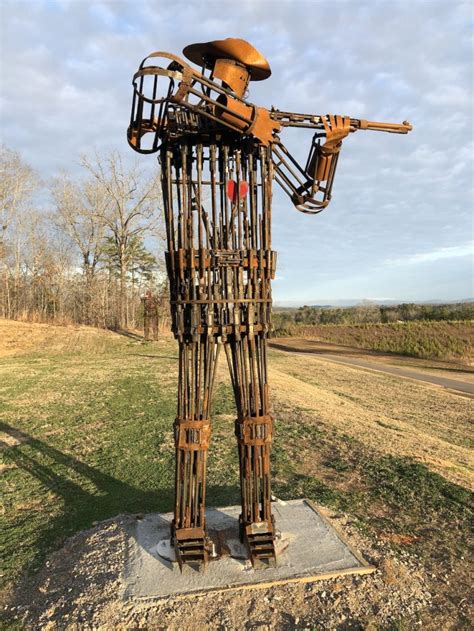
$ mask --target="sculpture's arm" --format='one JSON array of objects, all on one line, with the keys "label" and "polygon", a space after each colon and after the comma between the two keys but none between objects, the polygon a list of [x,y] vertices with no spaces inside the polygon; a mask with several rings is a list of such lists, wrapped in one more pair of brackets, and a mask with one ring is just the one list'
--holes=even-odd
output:
[{"label": "sculpture's arm", "polygon": [[[170,111],[171,98],[179,93],[179,89],[184,77],[190,75],[186,68],[187,64],[175,56],[169,53],[158,51],[151,54],[142,61],[132,80],[133,94],[130,122],[127,132],[127,139],[131,148],[140,153],[153,153],[157,151],[160,140],[164,139],[169,131],[170,115],[173,116],[173,111]],[[160,59],[161,65],[155,64]]]},{"label": "sculpture's arm", "polygon": [[[233,92],[195,70],[180,57],[164,52],[155,52],[144,59],[133,79],[134,90],[130,125],[127,134],[129,144],[137,151],[143,153],[151,153],[158,150],[159,142],[167,135],[200,132],[218,127],[253,136],[266,145],[273,141],[273,134],[280,129],[280,122],[271,117],[271,111],[256,106],[236,96]],[[151,133],[151,146],[146,148],[144,138]],[[159,58],[163,59],[160,65],[155,65]]]},{"label": "sculpture's arm", "polygon": [[381,123],[333,115],[323,116],[296,114],[272,109],[269,115],[284,126],[312,128],[318,130],[314,135],[305,168],[303,168],[289,152],[277,136],[272,145],[275,179],[289,196],[298,211],[312,214],[320,213],[329,203],[340,150],[344,139],[349,133],[364,129],[406,134],[413,128],[407,121],[401,124]]},{"label": "sculpture's arm", "polygon": [[[289,196],[297,210],[311,214],[315,214],[322,211],[330,202],[333,182],[340,150],[344,139],[350,132],[350,118],[330,115],[322,118],[322,126],[324,131],[315,133],[304,169],[290,153],[278,137],[272,145],[272,149],[275,179]],[[320,143],[324,137],[324,144]]]}]

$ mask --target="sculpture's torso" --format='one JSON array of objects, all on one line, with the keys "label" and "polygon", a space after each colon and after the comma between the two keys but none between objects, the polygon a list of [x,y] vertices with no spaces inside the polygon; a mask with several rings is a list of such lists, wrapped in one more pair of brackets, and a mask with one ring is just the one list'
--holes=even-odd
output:
[{"label": "sculpture's torso", "polygon": [[173,333],[180,339],[192,339],[203,333],[219,336],[235,335],[238,340],[241,334],[261,332],[267,334],[270,323],[271,292],[270,281],[275,271],[276,255],[271,250],[271,202],[272,172],[271,149],[249,139],[244,139],[239,135],[227,134],[217,139],[211,138],[204,144],[197,144],[191,140],[181,139],[164,144],[160,156],[168,244],[167,267],[170,280],[172,323]]}]

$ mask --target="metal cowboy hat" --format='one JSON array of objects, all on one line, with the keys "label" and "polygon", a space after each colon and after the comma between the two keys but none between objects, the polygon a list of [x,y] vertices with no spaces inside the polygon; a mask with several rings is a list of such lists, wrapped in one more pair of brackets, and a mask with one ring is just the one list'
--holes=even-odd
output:
[{"label": "metal cowboy hat", "polygon": [[198,65],[204,65],[209,68],[213,68],[213,62],[217,59],[229,59],[237,62],[243,65],[248,69],[250,76],[250,80],[257,81],[267,79],[271,74],[271,70],[268,62],[264,56],[253,46],[248,42],[242,39],[234,38],[227,38],[227,39],[189,45],[183,49],[183,53],[189,60]]}]

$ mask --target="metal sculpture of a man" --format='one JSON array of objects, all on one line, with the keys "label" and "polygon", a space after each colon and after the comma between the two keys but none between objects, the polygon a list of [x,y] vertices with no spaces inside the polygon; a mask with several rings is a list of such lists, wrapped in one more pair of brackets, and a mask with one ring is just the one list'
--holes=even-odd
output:
[{"label": "metal sculpture of a man", "polygon": [[144,328],[144,338],[147,342],[152,340],[157,341],[158,339],[158,301],[151,291],[148,289],[144,296],[142,296],[141,301],[143,306]]},{"label": "metal sculpture of a man", "polygon": [[[271,243],[271,216],[272,182],[275,178],[299,211],[316,214],[329,204],[341,144],[348,134],[362,128],[405,134],[412,128],[409,124],[376,123],[342,116],[297,114],[254,106],[245,99],[249,82],[267,79],[271,73],[267,59],[245,40],[230,38],[186,47],[183,54],[202,69],[198,71],[181,58],[166,52],[155,52],[144,60],[133,78],[134,92],[128,142],[139,153],[159,152],[168,251],[166,255],[173,331],[179,345],[178,411],[174,426],[176,451],[175,501],[172,540],[179,565],[207,563],[210,547],[205,525],[206,461],[211,432],[211,401],[218,356],[223,346],[230,372],[237,409],[235,428],[239,452],[241,495],[240,533],[254,567],[275,564],[275,526],[271,508],[270,454],[273,432],[267,372],[267,348],[271,311],[271,280],[275,275],[276,256]],[[279,134],[284,127],[301,127],[315,130],[305,167],[301,166],[282,143]]]}]

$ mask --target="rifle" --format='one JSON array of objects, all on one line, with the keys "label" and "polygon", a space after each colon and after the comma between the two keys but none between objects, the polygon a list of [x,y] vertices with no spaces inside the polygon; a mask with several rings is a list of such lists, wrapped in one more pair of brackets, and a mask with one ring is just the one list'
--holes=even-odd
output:
[{"label": "rifle", "polygon": [[[318,115],[286,112],[273,108],[270,111],[270,117],[274,120],[279,122],[282,127],[296,127],[325,130],[324,121],[326,117]],[[363,119],[350,118],[350,132],[354,132],[358,130],[366,130],[381,131],[390,133],[405,134],[412,130],[412,125],[406,121],[400,124],[396,123],[389,123],[370,121]]]}]

